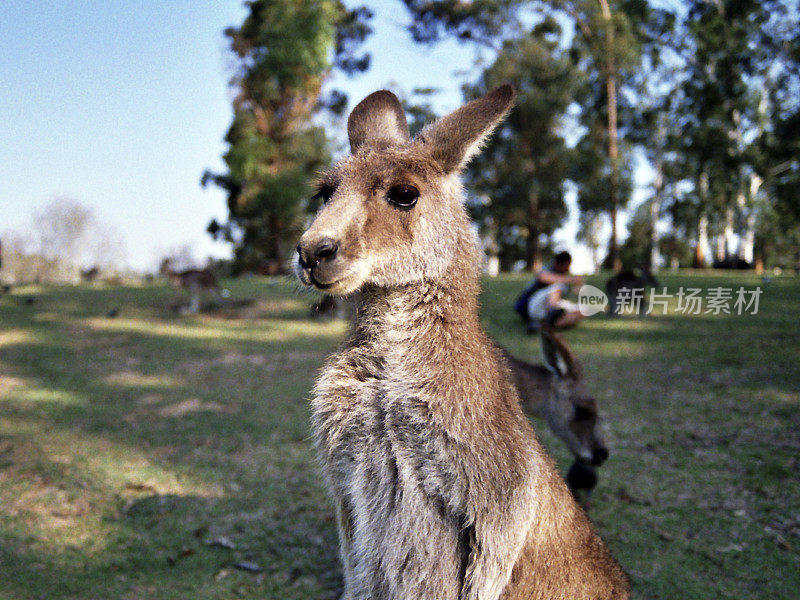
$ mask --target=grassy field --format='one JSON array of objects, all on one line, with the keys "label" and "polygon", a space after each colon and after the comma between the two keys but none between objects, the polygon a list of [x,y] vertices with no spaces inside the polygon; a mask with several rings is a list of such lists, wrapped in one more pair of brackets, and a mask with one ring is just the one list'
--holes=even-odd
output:
[{"label": "grassy field", "polygon": [[[346,330],[343,322],[314,322],[307,317],[311,299],[283,280],[226,281],[234,299],[252,298],[251,305],[198,316],[176,316],[167,309],[176,293],[165,286],[22,288],[0,297],[0,599],[236,598],[336,599],[341,586],[332,511],[317,473],[309,437],[307,397],[316,371]],[[590,515],[631,578],[636,598],[797,599],[800,575],[800,278],[779,277],[767,284],[748,274],[674,274],[661,277],[667,288],[763,286],[758,315],[667,314],[643,319],[594,317],[568,335],[604,412],[611,457],[603,468]],[[485,282],[483,320],[490,333],[520,356],[539,359],[536,340],[525,335],[509,306],[525,281],[517,275]],[[539,420],[533,424],[564,470],[571,459]],[[117,307],[116,319],[105,315]]]}]

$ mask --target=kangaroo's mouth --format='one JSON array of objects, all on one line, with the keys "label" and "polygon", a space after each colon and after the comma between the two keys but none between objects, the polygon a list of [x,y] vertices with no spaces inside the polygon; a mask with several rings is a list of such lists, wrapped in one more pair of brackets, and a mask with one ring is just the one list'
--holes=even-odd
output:
[{"label": "kangaroo's mouth", "polygon": [[315,276],[313,270],[308,270],[308,278],[312,285],[317,288],[321,290],[325,290],[330,288],[334,286],[338,281],[334,281],[327,283],[320,282]]},{"label": "kangaroo's mouth", "polygon": [[319,270],[314,267],[310,267],[297,263],[295,267],[295,274],[302,284],[321,290],[326,290],[336,285],[338,279],[334,279],[328,282],[324,281],[324,276],[321,280]]},{"label": "kangaroo's mouth", "polygon": [[367,265],[362,261],[351,261],[346,264],[338,263],[339,264],[321,263],[317,265],[303,265],[298,261],[295,266],[295,273],[299,280],[305,285],[332,295],[347,295],[356,291],[363,285],[367,275]]},{"label": "kangaroo's mouth", "polygon": [[334,295],[345,295],[353,291],[357,287],[355,279],[350,273],[344,273],[338,274],[329,281],[325,281],[324,274],[319,273],[316,269],[298,268],[297,275],[301,282],[305,285],[324,292]]}]

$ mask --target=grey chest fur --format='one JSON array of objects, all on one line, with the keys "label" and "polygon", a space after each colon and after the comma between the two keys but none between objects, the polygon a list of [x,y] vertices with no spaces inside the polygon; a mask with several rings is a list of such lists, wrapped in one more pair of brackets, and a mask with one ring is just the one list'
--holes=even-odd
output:
[{"label": "grey chest fur", "polygon": [[458,590],[464,569],[464,518],[459,509],[461,490],[459,475],[452,459],[455,442],[437,425],[425,400],[414,394],[396,394],[396,386],[380,378],[337,378],[336,386],[318,387],[313,420],[319,455],[333,496],[343,512],[350,538],[345,559],[352,565],[351,584],[354,594],[362,585],[365,595],[386,588],[385,597],[393,597],[405,590],[399,597],[443,592],[427,588],[434,570],[437,574],[435,581]]}]

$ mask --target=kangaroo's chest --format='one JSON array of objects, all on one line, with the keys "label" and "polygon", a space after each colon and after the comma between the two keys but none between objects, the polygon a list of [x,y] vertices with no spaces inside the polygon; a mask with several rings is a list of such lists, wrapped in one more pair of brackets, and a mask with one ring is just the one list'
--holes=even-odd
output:
[{"label": "kangaroo's chest", "polygon": [[337,367],[323,374],[313,402],[313,427],[321,460],[334,485],[340,488],[351,488],[357,480],[369,480],[373,487],[398,485],[399,463],[407,456],[408,445],[418,444],[425,435],[424,427],[416,427],[414,431],[416,439],[409,439],[410,432],[407,425],[411,420],[421,420],[412,413],[420,410],[422,401],[401,390],[379,368],[367,373],[355,365],[345,369]]},{"label": "kangaroo's chest", "polygon": [[354,598],[455,597],[459,588],[463,546],[458,537],[463,524],[457,515],[449,514],[445,508],[459,493],[458,476],[453,470],[453,461],[449,459],[443,433],[424,398],[414,393],[413,386],[402,386],[377,372],[370,376],[351,368],[341,370],[335,363],[323,373],[313,403],[313,425],[319,455],[331,490],[342,509],[346,523],[349,560],[352,565],[351,591]]},{"label": "kangaroo's chest", "polygon": [[320,378],[313,403],[313,425],[319,455],[334,492],[353,497],[355,502],[394,511],[402,502],[422,502],[435,506],[456,492],[461,478],[455,470],[452,458],[454,442],[425,392],[425,383],[412,373],[392,364],[391,360],[372,359],[366,364],[356,352],[353,356],[343,355],[328,365]]}]

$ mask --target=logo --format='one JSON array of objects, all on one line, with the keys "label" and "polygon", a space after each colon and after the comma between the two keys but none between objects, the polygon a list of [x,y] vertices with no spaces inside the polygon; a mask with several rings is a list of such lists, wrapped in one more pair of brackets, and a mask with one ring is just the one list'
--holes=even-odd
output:
[{"label": "logo", "polygon": [[578,294],[578,308],[581,313],[586,316],[591,316],[601,312],[605,309],[608,303],[608,297],[603,291],[596,287],[587,284],[581,287]]}]

